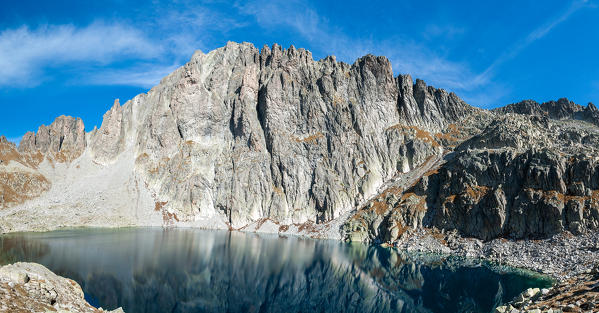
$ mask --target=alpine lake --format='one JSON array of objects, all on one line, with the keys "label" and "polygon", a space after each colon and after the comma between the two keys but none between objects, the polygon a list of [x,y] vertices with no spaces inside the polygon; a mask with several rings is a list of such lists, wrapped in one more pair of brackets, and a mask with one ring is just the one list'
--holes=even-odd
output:
[{"label": "alpine lake", "polygon": [[436,255],[415,254],[364,244],[238,232],[188,229],[127,228],[123,229],[82,229],[64,230],[42,233],[21,233],[0,235],[0,265],[18,262],[33,262],[40,263],[59,275],[73,279],[81,285],[90,304],[107,309],[123,308],[126,313],[149,312],[444,312],[492,312],[496,306],[511,300],[527,288],[551,286],[552,281],[547,278],[523,271],[489,264],[483,261]]}]

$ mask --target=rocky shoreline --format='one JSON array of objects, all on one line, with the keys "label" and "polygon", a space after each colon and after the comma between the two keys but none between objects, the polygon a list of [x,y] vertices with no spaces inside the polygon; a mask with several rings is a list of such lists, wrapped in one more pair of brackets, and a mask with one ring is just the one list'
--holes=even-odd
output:
[{"label": "rocky shoreline", "polygon": [[515,299],[507,304],[496,309],[495,313],[542,312],[552,313],[561,312],[599,312],[599,232],[590,232],[576,236],[566,232],[541,240],[507,240],[502,238],[486,242],[473,238],[462,238],[455,232],[442,232],[435,230],[419,230],[410,232],[399,241],[381,245],[411,252],[436,253],[485,260],[494,264],[530,270],[546,275],[556,280],[556,284],[550,288],[541,290],[537,288],[527,290]]},{"label": "rocky shoreline", "polygon": [[420,229],[411,232],[401,240],[393,243],[383,243],[382,246],[393,246],[400,250],[412,252],[438,253],[486,260],[495,263],[529,270],[550,276],[558,281],[563,281],[585,273],[599,263],[599,233],[591,232],[578,236],[574,236],[566,232],[554,236],[550,238],[538,240],[509,240],[501,238],[485,242],[475,238],[464,238],[453,232],[443,232],[426,229]]},{"label": "rocky shoreline", "polygon": [[54,312],[66,313],[70,312],[75,313],[100,313],[104,312],[113,313],[124,313],[121,308],[111,311],[106,311],[101,308],[96,308],[90,305],[84,298],[84,294],[80,286],[73,280],[61,277],[55,274],[40,264],[32,263],[15,263],[0,268],[0,312],[13,313],[17,312],[21,313]]},{"label": "rocky shoreline", "polygon": [[530,288],[508,304],[496,308],[494,313],[514,313],[521,312],[538,313],[545,312],[549,313],[566,312],[597,312],[599,309],[599,267],[597,266],[587,272],[561,282],[549,289]]}]

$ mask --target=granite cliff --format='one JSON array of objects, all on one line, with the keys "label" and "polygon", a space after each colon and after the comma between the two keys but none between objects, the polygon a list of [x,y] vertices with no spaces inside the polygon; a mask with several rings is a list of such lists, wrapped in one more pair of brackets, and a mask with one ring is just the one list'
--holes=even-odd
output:
[{"label": "granite cliff", "polygon": [[101,127],[86,134],[82,120],[65,116],[24,136],[18,148],[4,140],[0,141],[0,175],[7,177],[0,185],[0,231],[43,230],[69,226],[111,226],[144,225],[183,226],[241,229],[377,242],[398,240],[418,228],[458,231],[462,235],[487,240],[500,237],[519,238],[547,237],[564,231],[580,233],[599,228],[599,112],[593,104],[583,107],[565,99],[541,104],[528,100],[491,111],[471,107],[455,95],[404,75],[395,76],[387,58],[366,55],[350,65],[328,57],[316,62],[308,50],[275,46],[258,49],[249,44],[230,43],[206,54],[197,51],[189,62],[163,79],[159,85],[121,105],[118,100],[104,116]]}]

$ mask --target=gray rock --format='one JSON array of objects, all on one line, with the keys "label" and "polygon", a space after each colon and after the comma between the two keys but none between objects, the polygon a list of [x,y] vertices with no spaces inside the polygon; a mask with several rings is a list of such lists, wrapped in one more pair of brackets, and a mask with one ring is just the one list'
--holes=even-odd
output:
[{"label": "gray rock", "polygon": [[24,135],[19,145],[19,151],[23,153],[33,153],[37,151],[54,155],[58,161],[63,161],[72,160],[78,157],[84,151],[86,146],[85,129],[83,122],[80,118],[75,118],[68,116],[59,116],[53,123],[48,126],[43,125],[39,127],[37,133],[29,132]]},{"label": "gray rock", "polygon": [[[84,294],[80,286],[72,280],[58,276],[53,273],[43,266],[35,263],[14,263],[16,264],[6,265],[0,268],[0,311],[5,312],[44,312],[48,311],[71,312],[105,312],[104,310],[95,308],[86,302],[84,298]],[[111,312],[117,313],[123,312],[121,308]]]}]

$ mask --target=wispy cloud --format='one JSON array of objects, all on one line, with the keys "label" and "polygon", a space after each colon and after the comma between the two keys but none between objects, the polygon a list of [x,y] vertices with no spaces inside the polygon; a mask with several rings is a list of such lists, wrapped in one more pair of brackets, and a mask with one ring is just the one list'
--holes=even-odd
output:
[{"label": "wispy cloud", "polygon": [[217,37],[224,43],[222,39],[230,31],[246,25],[245,21],[240,21],[228,16],[223,12],[215,11],[194,2],[176,1],[176,3],[155,1],[143,11],[143,15],[135,16],[115,22],[104,20],[94,22],[88,25],[45,25],[33,28],[26,25],[0,31],[0,86],[13,87],[32,87],[56,75],[55,69],[70,71],[75,70],[78,84],[112,85],[123,85],[145,87],[153,86],[174,69],[188,61],[195,49],[207,50],[206,41],[219,41],[211,37]]},{"label": "wispy cloud", "polygon": [[54,69],[76,71],[78,84],[141,86],[145,88],[158,84],[160,79],[188,60],[195,49],[207,50],[214,47],[216,43],[223,44],[233,30],[251,25],[253,31],[286,31],[289,40],[306,42],[315,55],[335,54],[340,61],[351,62],[368,53],[388,56],[396,73],[409,73],[433,85],[455,91],[476,105],[494,101],[510,91],[495,80],[495,73],[503,64],[516,57],[531,44],[542,38],[582,8],[591,6],[590,1],[578,0],[571,3],[565,11],[516,42],[483,70],[475,69],[469,60],[457,61],[446,56],[430,43],[442,38],[454,38],[468,32],[466,28],[451,24],[431,24],[422,29],[424,41],[416,41],[407,34],[382,38],[357,36],[321,14],[307,2],[298,0],[278,1],[255,0],[235,3],[232,10],[224,11],[219,5],[211,7],[211,2],[198,4],[192,1],[181,0],[174,2],[154,1],[137,16],[132,16],[130,21],[122,18],[120,22],[98,21],[85,26],[67,25],[49,25],[33,28],[25,26],[0,31],[0,86],[32,86],[55,74]]},{"label": "wispy cloud", "polygon": [[[433,83],[456,89],[468,88],[467,84],[474,75],[466,64],[450,61],[437,55],[425,46],[421,44],[408,39],[399,37],[382,40],[374,40],[370,38],[356,38],[347,34],[339,27],[320,15],[313,9],[298,1],[287,1],[282,3],[266,1],[256,1],[236,5],[242,13],[253,16],[261,27],[269,29],[277,29],[283,27],[291,29],[314,47],[325,53],[334,53],[338,59],[351,63],[356,59],[368,53],[387,56],[390,60],[395,72],[409,73]],[[443,32],[451,32],[455,34],[459,30],[449,30],[438,27],[434,30],[439,34]]]},{"label": "wispy cloud", "polygon": [[137,58],[150,59],[160,54],[162,48],[153,44],[143,33],[134,28],[119,24],[111,24],[96,22],[85,27],[79,28],[72,25],[47,25],[33,29],[23,26],[18,28],[5,30],[0,33],[0,67],[3,71],[0,75],[0,85],[20,86],[25,85],[35,85],[43,79],[43,71],[48,68],[78,62],[104,64],[129,58]]},{"label": "wispy cloud", "polygon": [[179,67],[178,65],[164,66],[157,66],[154,64],[143,64],[143,65],[122,69],[109,69],[97,72],[90,75],[86,78],[86,83],[94,85],[110,85],[131,86],[135,86],[147,88],[151,88],[159,83],[161,79],[165,77]]},{"label": "wispy cloud", "polygon": [[423,36],[428,39],[434,39],[440,37],[444,37],[448,39],[452,39],[456,37],[465,33],[467,28],[449,24],[444,25],[438,24],[430,24],[425,27],[424,33],[423,31]]},{"label": "wispy cloud", "polygon": [[[396,73],[409,73],[432,84],[458,92],[468,101],[484,107],[494,103],[510,92],[510,88],[494,80],[495,71],[505,63],[514,58],[534,42],[544,37],[560,24],[567,20],[580,9],[594,6],[587,0],[577,0],[571,3],[564,12],[533,30],[525,37],[515,43],[481,72],[473,69],[470,63],[452,61],[432,50],[428,45],[400,36],[376,40],[369,38],[355,38],[322,16],[303,2],[290,0],[282,3],[258,1],[236,5],[242,13],[253,16],[261,27],[273,30],[284,27],[294,30],[298,35],[309,42],[311,46],[326,49],[325,53],[335,53],[338,59],[350,62],[367,53],[384,55],[389,58]],[[453,25],[439,25],[431,24],[424,29],[423,37],[430,40],[441,36],[451,38],[465,33],[467,29]]]},{"label": "wispy cloud", "polygon": [[511,60],[518,56],[522,51],[536,41],[544,37],[560,24],[566,21],[576,12],[583,8],[592,6],[589,0],[574,0],[564,12],[535,29],[526,36],[518,41],[501,54],[481,73],[477,76],[473,82],[474,84],[481,85],[487,83],[495,73],[494,72],[502,65],[506,62]]}]

